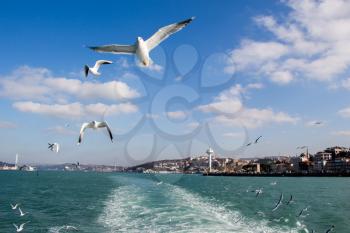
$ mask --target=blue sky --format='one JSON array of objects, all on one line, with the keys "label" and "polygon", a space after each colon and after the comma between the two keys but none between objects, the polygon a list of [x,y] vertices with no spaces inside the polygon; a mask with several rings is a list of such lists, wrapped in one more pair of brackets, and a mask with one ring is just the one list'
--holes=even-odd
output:
[{"label": "blue sky", "polygon": [[[348,146],[350,107],[349,99],[350,81],[349,75],[350,3],[341,0],[329,1],[304,0],[299,2],[286,1],[104,1],[103,5],[90,1],[23,1],[20,8],[14,1],[4,1],[0,10],[0,25],[3,31],[0,40],[1,58],[0,79],[0,131],[1,145],[0,160],[12,162],[15,153],[19,153],[22,163],[56,163],[71,162],[131,165],[155,159],[186,157],[190,155],[201,155],[210,144],[219,156],[244,157],[280,155],[294,155],[299,152],[295,148],[302,145],[308,145],[312,153],[333,145]],[[100,54],[87,49],[85,45],[100,45],[113,43],[128,44],[134,43],[138,35],[147,39],[160,27],[192,17],[196,17],[192,23],[166,40],[150,54],[155,64],[148,68],[140,67],[134,57],[125,55]],[[81,146],[76,145],[80,124],[92,120],[108,120],[117,139],[112,144],[104,131],[96,132],[88,131]],[[115,64],[102,67],[100,78],[83,78],[82,69],[85,64],[91,65],[98,59],[109,59]],[[54,154],[47,150],[47,142],[57,142],[61,144],[61,153]],[[263,134],[262,142],[247,148],[243,144]]]}]

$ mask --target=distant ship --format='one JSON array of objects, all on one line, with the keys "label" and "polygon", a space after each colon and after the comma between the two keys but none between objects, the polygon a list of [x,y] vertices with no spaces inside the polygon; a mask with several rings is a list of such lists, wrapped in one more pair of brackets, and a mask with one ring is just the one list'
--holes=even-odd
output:
[{"label": "distant ship", "polygon": [[17,167],[18,161],[18,154],[16,154],[15,160],[15,164],[2,163],[0,166],[0,170],[18,170],[18,165]]}]

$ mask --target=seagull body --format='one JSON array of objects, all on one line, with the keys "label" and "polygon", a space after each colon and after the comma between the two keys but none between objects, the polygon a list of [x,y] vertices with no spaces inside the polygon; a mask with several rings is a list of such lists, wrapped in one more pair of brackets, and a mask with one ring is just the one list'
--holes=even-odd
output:
[{"label": "seagull body", "polygon": [[332,232],[330,231],[334,231],[332,230],[336,227],[333,225],[325,232],[327,233]]},{"label": "seagull body", "polygon": [[90,67],[87,65],[84,66],[84,70],[85,76],[86,77],[88,76],[89,72],[94,75],[96,76],[100,76],[102,74],[98,72],[98,71],[101,65],[107,64],[111,64],[113,63],[112,61],[104,60],[97,60],[95,63],[94,67]]},{"label": "seagull body", "polygon": [[281,193],[279,200],[275,206],[272,210],[273,211],[277,210],[282,203],[283,197],[283,193]]},{"label": "seagull body", "polygon": [[262,189],[263,188],[258,189],[254,191],[251,191],[256,193],[256,197],[257,197],[263,192]]},{"label": "seagull body", "polygon": [[16,232],[20,232],[24,229],[24,225],[30,222],[24,222],[26,223],[22,223],[19,227],[15,224],[13,224],[16,229]]},{"label": "seagull body", "polygon": [[104,52],[116,54],[135,54],[141,63],[145,66],[149,66],[153,60],[149,57],[149,53],[164,40],[173,34],[179,31],[189,24],[189,23],[193,21],[194,17],[193,17],[186,20],[166,26],[161,28],[154,34],[149,38],[145,40],[141,37],[137,37],[136,43],[132,45],[122,45],[114,44],[101,46],[89,47],[91,49],[97,52]]},{"label": "seagull body", "polygon": [[50,150],[55,152],[58,153],[60,148],[60,145],[57,143],[48,143],[49,147],[48,145],[48,149],[50,149]]},{"label": "seagull body", "polygon": [[293,196],[291,194],[289,201],[285,204],[288,205],[293,202]]},{"label": "seagull body", "polygon": [[78,229],[76,227],[68,225],[64,226],[63,226],[56,231],[59,232],[63,229],[67,230],[71,230],[78,231]]},{"label": "seagull body", "polygon": [[273,186],[277,184],[277,181],[274,181],[270,183],[270,185],[274,185]]},{"label": "seagull body", "polygon": [[17,208],[20,204],[18,203],[14,205],[10,204],[12,209],[12,210],[16,210]]},{"label": "seagull body", "polygon": [[26,215],[28,213],[23,212],[19,206],[18,210],[19,208],[20,215],[21,217]]},{"label": "seagull body", "polygon": [[85,129],[90,128],[95,129],[95,130],[99,128],[106,128],[109,134],[109,136],[112,142],[113,142],[113,136],[110,128],[107,123],[108,122],[103,122],[93,121],[89,123],[83,123],[81,127],[80,133],[78,141],[78,146],[82,141],[82,140]]},{"label": "seagull body", "polygon": [[297,216],[298,217],[300,217],[303,213],[303,212],[308,210],[308,207],[306,207],[302,209]]}]

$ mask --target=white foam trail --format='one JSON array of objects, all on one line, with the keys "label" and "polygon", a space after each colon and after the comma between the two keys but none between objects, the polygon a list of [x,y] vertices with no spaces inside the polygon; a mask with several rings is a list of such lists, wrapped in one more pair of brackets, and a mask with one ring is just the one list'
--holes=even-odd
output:
[{"label": "white foam trail", "polygon": [[267,233],[294,232],[298,232],[299,229],[291,229],[288,227],[269,226],[267,220],[248,219],[243,216],[237,211],[229,210],[222,206],[215,204],[200,196],[180,187],[168,184],[163,184],[159,186],[153,184],[148,187],[141,187],[138,185],[132,185],[122,186],[114,190],[105,204],[105,208],[98,220],[109,232],[190,232],[194,233],[205,232],[232,232],[253,233],[262,232]]}]

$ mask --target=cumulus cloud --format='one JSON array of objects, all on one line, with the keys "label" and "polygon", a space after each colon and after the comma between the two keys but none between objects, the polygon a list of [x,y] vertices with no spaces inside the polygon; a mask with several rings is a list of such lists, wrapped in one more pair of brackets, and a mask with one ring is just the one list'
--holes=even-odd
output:
[{"label": "cumulus cloud", "polygon": [[7,129],[14,128],[18,127],[17,126],[15,123],[7,121],[0,121],[0,128]]},{"label": "cumulus cloud", "polygon": [[69,135],[76,135],[77,133],[78,132],[65,128],[67,127],[59,126],[53,126],[55,127],[50,127],[46,129],[46,131],[52,133],[56,134]]},{"label": "cumulus cloud", "polygon": [[282,21],[270,15],[259,16],[254,18],[256,24],[272,34],[272,39],[267,41],[251,40],[243,40],[240,46],[231,51],[226,70],[234,72],[246,72],[251,73],[252,71],[260,76],[266,77],[278,84],[287,84],[296,79],[306,79],[322,81],[336,81],[343,79],[343,75],[350,65],[350,56],[348,56],[350,49],[350,2],[343,0],[302,0],[298,1],[285,1],[286,5],[290,8],[290,12]]},{"label": "cumulus cloud", "polygon": [[350,136],[350,131],[334,131],[330,134],[337,136]]},{"label": "cumulus cloud", "polygon": [[349,118],[350,116],[350,107],[346,108],[344,108],[338,111],[338,115],[342,116],[340,117]]},{"label": "cumulus cloud", "polygon": [[45,68],[33,68],[26,66],[22,66],[14,71],[12,74],[2,77],[0,81],[0,96],[10,98],[16,100],[35,100],[57,102],[66,102],[71,98],[75,98],[81,100],[96,99],[111,100],[125,100],[137,98],[141,95],[125,83],[120,81],[113,81],[102,83],[87,81],[83,82],[77,79],[70,79],[63,77],[54,77],[51,72],[51,71]]},{"label": "cumulus cloud", "polygon": [[171,119],[175,119],[179,120],[184,119],[187,117],[188,113],[183,111],[170,111],[166,113],[167,117]]},{"label": "cumulus cloud", "polygon": [[242,100],[243,95],[247,94],[248,89],[256,88],[262,88],[262,86],[257,84],[253,85],[248,85],[244,87],[238,84],[220,93],[214,99],[211,103],[197,107],[198,110],[207,113],[211,113],[215,114],[214,120],[219,123],[235,126],[241,126],[243,125],[248,128],[255,128],[260,127],[266,124],[273,123],[291,123],[295,124],[300,118],[290,116],[286,113],[282,112],[276,112],[269,108],[265,109],[252,108],[248,108],[243,105]]},{"label": "cumulus cloud", "polygon": [[127,113],[132,113],[137,112],[138,109],[137,106],[130,103],[123,103],[110,105],[106,105],[101,103],[84,105],[78,102],[67,104],[46,104],[38,103],[30,101],[24,102],[15,102],[13,105],[14,108],[22,112],[26,112],[30,113],[56,117],[61,118],[66,118],[71,119],[78,118],[91,115],[96,116],[111,115]]}]

